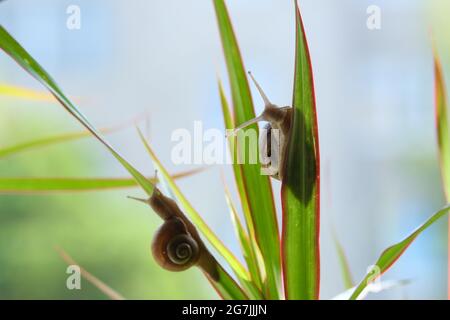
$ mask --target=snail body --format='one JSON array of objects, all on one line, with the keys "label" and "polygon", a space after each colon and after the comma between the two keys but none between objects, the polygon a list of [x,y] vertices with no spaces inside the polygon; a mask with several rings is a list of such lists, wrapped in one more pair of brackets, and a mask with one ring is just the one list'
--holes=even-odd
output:
[{"label": "snail body", "polygon": [[261,121],[267,121],[263,131],[260,136],[259,141],[259,148],[260,158],[262,161],[262,167],[265,173],[278,180],[282,180],[284,172],[284,167],[292,118],[292,108],[288,106],[279,108],[277,105],[271,103],[259,84],[249,71],[250,76],[258,90],[265,104],[264,110],[261,115],[242,124],[233,130],[232,134],[248,126]]}]

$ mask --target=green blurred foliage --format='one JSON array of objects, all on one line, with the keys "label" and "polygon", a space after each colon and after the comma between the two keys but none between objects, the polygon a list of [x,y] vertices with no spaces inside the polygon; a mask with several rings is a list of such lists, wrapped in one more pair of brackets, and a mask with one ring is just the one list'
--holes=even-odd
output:
[{"label": "green blurred foliage", "polygon": [[[171,273],[162,269],[154,262],[150,252],[150,245],[154,231],[158,228],[161,222],[147,206],[125,198],[131,194],[140,194],[139,189],[119,191],[69,194],[17,196],[13,195],[0,195],[0,299],[108,299],[105,295],[83,279],[81,290],[70,290],[66,288],[67,266],[54,249],[56,245],[64,249],[83,267],[129,299],[210,299],[218,297],[199,270],[195,268],[182,273]],[[81,141],[26,152],[9,158],[0,159],[0,176],[98,176],[105,175],[104,161],[111,161],[92,138]],[[17,101],[0,97],[0,147],[41,136],[78,129],[60,109],[48,104]]]}]

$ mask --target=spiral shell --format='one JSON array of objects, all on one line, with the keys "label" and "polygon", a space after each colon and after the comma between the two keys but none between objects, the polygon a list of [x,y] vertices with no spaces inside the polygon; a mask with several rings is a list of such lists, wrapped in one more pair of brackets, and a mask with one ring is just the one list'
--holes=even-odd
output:
[{"label": "spiral shell", "polygon": [[167,245],[167,253],[168,257],[174,264],[181,265],[187,265],[192,258],[198,255],[199,248],[197,242],[189,235],[182,234],[174,237]]},{"label": "spiral shell", "polygon": [[196,240],[189,233],[183,221],[177,217],[172,218],[165,221],[165,222],[157,232],[152,243],[152,254],[159,265],[165,269],[171,271],[183,271],[198,263],[200,252],[199,245]]}]

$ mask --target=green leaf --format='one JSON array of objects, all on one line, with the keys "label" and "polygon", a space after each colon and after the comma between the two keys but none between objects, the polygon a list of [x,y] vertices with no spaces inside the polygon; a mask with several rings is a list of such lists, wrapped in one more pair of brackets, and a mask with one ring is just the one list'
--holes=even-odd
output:
[{"label": "green leaf", "polygon": [[432,225],[441,218],[447,214],[450,209],[450,205],[445,206],[445,207],[434,214],[423,224],[403,240],[389,247],[383,251],[374,266],[371,270],[359,284],[355,290],[350,298],[352,300],[356,300],[361,293],[362,293],[366,286],[382,274],[386,272],[400,257],[405,251],[420,234]]},{"label": "green leaf", "polygon": [[[97,191],[118,189],[125,188],[137,187],[140,185],[132,178],[60,178],[52,177],[48,178],[16,177],[0,177],[0,194],[45,194],[59,192],[78,192]],[[173,175],[172,178],[177,179],[189,176],[199,172],[199,170],[192,170]],[[149,178],[147,179],[153,183],[158,183],[154,178]]]},{"label": "green leaf", "polygon": [[[261,164],[247,164],[233,164],[239,168],[234,171],[246,220],[247,226],[254,227],[255,238],[263,256],[266,274],[264,296],[269,299],[276,299],[280,298],[281,278],[280,243],[276,212],[273,197],[271,182],[269,177],[261,174]],[[239,125],[255,117],[252,99],[246,74],[236,38],[234,34],[226,6],[223,0],[213,0],[226,61],[232,96],[234,119],[234,124]],[[258,127],[255,123],[243,131],[252,130],[258,134]]]},{"label": "green leaf", "polygon": [[71,192],[104,190],[113,189],[133,187],[138,186],[134,179],[124,178],[21,178],[23,177],[13,178],[0,178],[0,193],[17,194],[53,193],[54,192]]},{"label": "green leaf", "polygon": [[[257,257],[257,252],[260,252],[256,239],[253,221],[246,197],[241,197],[244,215],[247,227],[247,236],[249,245],[248,252],[244,252],[251,276],[253,280],[259,288],[262,288],[262,279],[266,277],[263,276],[264,270],[264,263],[260,264]],[[225,125],[226,129],[233,129],[235,126],[230,110],[228,102],[225,96],[221,82],[219,80],[219,90]],[[233,168],[239,195],[246,195],[243,179],[241,167],[234,164]],[[229,137],[230,144],[236,143],[236,137]],[[232,146],[231,146],[230,150],[234,150]],[[234,205],[233,207],[233,212],[235,212]],[[224,189],[228,192],[227,188]],[[232,206],[231,202],[228,203]],[[233,153],[231,156],[234,157]]]},{"label": "green leaf", "polygon": [[35,148],[42,147],[58,143],[67,142],[74,140],[91,136],[91,133],[87,131],[83,132],[80,132],[64,134],[47,137],[33,140],[6,147],[0,149],[0,158],[5,157],[11,156],[24,151]]},{"label": "green leaf", "polygon": [[249,269],[252,281],[243,281],[242,285],[248,290],[250,295],[255,299],[261,300],[263,297],[260,291],[262,287],[261,279],[259,277],[259,269],[256,258],[254,255],[252,248],[252,244],[241,222],[235,207],[230,196],[228,188],[224,185],[225,191],[225,196],[227,204],[229,208],[232,221],[235,228],[236,235],[239,241],[243,254],[245,260]]},{"label": "green leaf", "polygon": [[439,152],[443,185],[446,195],[447,201],[450,201],[450,132],[447,96],[445,82],[439,57],[435,50],[434,58],[435,80],[435,103],[437,132]]},{"label": "green leaf", "polygon": [[[16,154],[33,149],[44,147],[60,143],[70,142],[71,141],[89,137],[93,135],[88,131],[81,131],[79,132],[75,132],[55,135],[36,139],[20,143],[6,147],[0,149],[0,158],[5,157],[16,155]],[[102,133],[105,134],[113,132],[118,130],[124,126],[117,126],[115,127],[105,128],[98,130]]]},{"label": "green leaf", "polygon": [[319,233],[320,174],[319,145],[313,78],[310,56],[303,24],[298,7],[296,2],[296,44],[293,107],[293,120],[291,126],[291,134],[287,154],[286,172],[282,186],[283,227],[282,234],[282,250],[286,299],[318,299],[320,278]]},{"label": "green leaf", "polygon": [[146,149],[158,171],[163,177],[182,206],[190,219],[196,227],[205,237],[211,244],[224,258],[231,267],[238,277],[249,281],[250,277],[247,271],[233,254],[221,241],[210,228],[202,218],[199,213],[195,210],[188,200],[183,194],[162,164],[159,160],[140,130],[138,130],[141,139]]},{"label": "green leaf", "polygon": [[18,64],[28,72],[37,80],[43,84],[69,113],[73,116],[89,131],[97,138],[136,180],[149,196],[153,193],[154,185],[149,181],[137,170],[129,163],[103,138],[101,134],[65,95],[52,78],[6,30],[0,24],[0,48],[13,58]]},{"label": "green leaf", "polygon": [[335,233],[333,231],[333,238],[338,256],[343,281],[346,289],[354,288],[354,284],[352,276],[347,257],[345,253],[344,249]]},{"label": "green leaf", "polygon": [[[435,47],[434,54],[435,86],[435,103],[436,123],[438,143],[438,147],[441,173],[443,188],[447,202],[450,202],[450,132],[449,117],[446,87],[440,59]],[[448,255],[449,259],[448,270],[448,298],[450,301],[450,238],[448,244]],[[449,221],[448,230],[450,230],[450,219]]]},{"label": "green leaf", "polygon": [[216,291],[222,299],[229,300],[248,300],[248,297],[230,275],[225,271],[221,265],[217,263],[218,280],[211,279],[205,272],[205,274],[212,285]]}]

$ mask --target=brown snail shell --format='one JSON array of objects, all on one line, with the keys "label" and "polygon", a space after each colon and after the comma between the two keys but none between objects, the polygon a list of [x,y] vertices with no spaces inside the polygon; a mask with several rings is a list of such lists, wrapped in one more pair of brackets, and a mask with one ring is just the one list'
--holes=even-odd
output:
[{"label": "brown snail shell", "polygon": [[186,226],[182,220],[178,217],[174,217],[165,221],[165,222],[156,233],[152,243],[152,254],[158,264],[165,269],[171,271],[183,271],[197,264],[200,257],[200,249],[196,239],[195,240],[187,230]]}]

